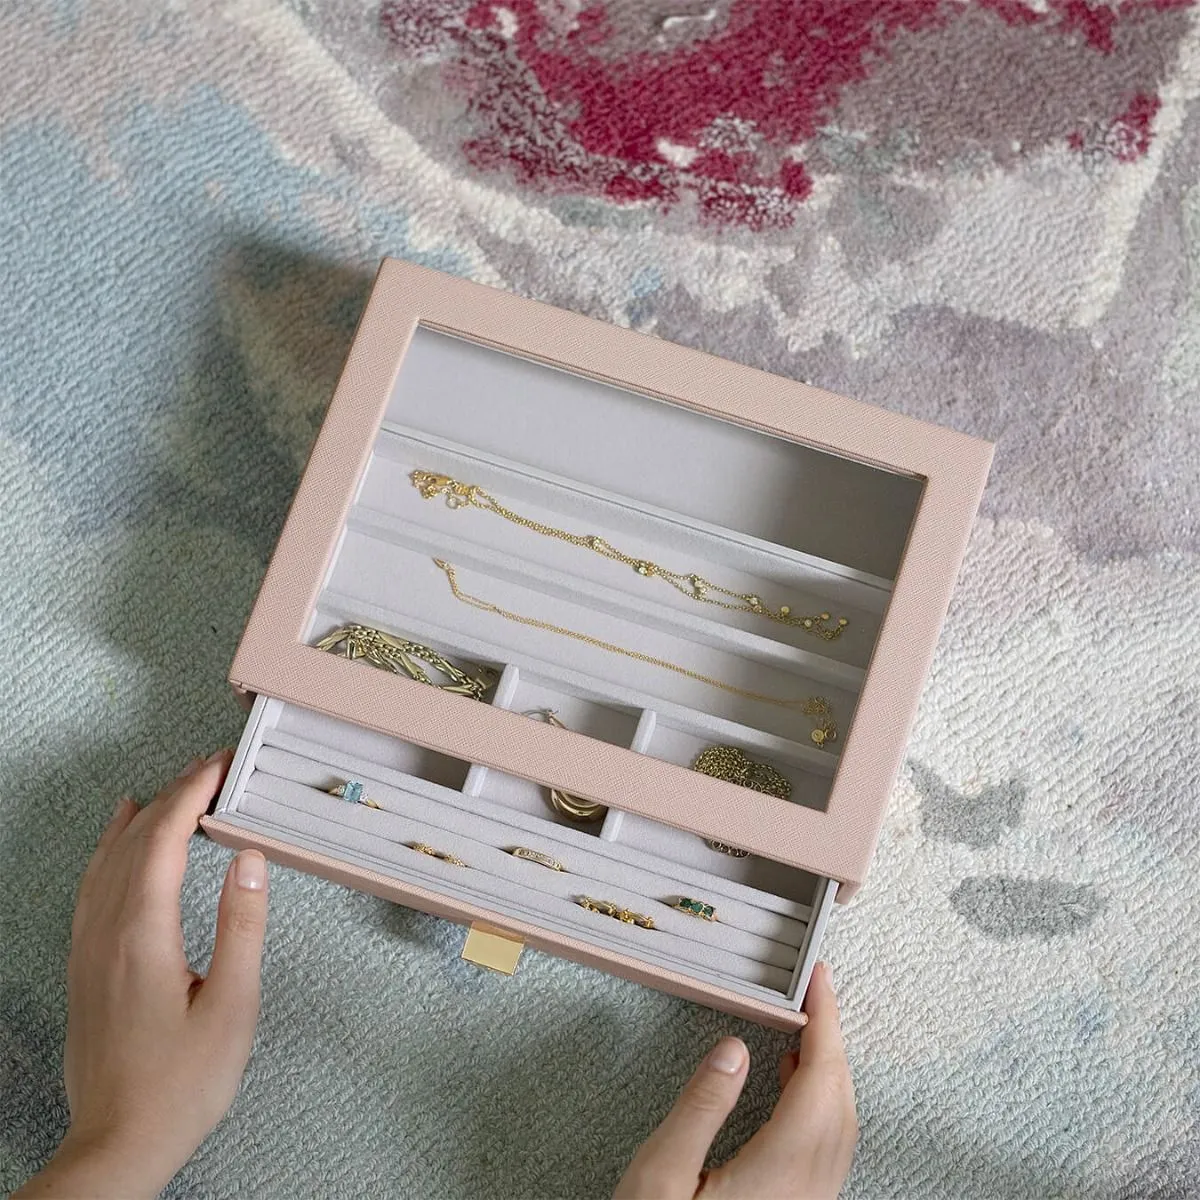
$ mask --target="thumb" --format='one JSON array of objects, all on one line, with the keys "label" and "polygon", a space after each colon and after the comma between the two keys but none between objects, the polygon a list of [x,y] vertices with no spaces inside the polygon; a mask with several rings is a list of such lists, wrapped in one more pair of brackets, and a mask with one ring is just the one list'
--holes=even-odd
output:
[{"label": "thumb", "polygon": [[658,1200],[685,1197],[689,1200],[695,1195],[711,1144],[737,1102],[746,1079],[749,1060],[747,1048],[739,1039],[730,1037],[719,1041],[685,1086],[676,1104],[636,1155],[615,1196],[615,1200],[654,1196]]},{"label": "thumb", "polygon": [[267,914],[267,863],[258,850],[246,850],[235,856],[227,873],[219,904],[216,937],[210,969],[195,1002],[197,1007],[221,1011],[223,1018],[244,1025],[249,1044],[258,1015],[262,950]]}]

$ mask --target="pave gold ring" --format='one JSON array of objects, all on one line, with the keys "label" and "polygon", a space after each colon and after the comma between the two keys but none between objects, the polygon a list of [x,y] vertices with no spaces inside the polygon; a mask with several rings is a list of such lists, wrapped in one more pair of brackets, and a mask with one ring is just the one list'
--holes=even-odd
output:
[{"label": "pave gold ring", "polygon": [[711,922],[717,921],[714,906],[692,898],[678,897],[670,907],[692,916]]},{"label": "pave gold ring", "polygon": [[441,860],[455,866],[468,867],[467,863],[453,854],[441,851],[427,844],[419,842],[409,843],[409,848],[421,853]]},{"label": "pave gold ring", "polygon": [[508,851],[513,857],[538,864],[555,871],[566,872],[566,867],[560,861],[545,853],[519,846],[512,848]]},{"label": "pave gold ring", "polygon": [[380,809],[380,805],[365,795],[364,785],[360,781],[354,780],[349,780],[327,791],[329,795],[342,798],[351,803],[361,804],[369,808]]},{"label": "pave gold ring", "polygon": [[749,856],[749,851],[741,848],[735,847],[719,841],[710,839],[705,842],[712,850],[737,858],[744,858]]}]

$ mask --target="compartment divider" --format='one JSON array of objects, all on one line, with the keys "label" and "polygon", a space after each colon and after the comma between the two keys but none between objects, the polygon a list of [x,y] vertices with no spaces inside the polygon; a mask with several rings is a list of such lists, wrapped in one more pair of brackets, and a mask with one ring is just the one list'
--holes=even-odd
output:
[{"label": "compartment divider", "polygon": [[[493,692],[491,705],[505,710],[509,709],[519,682],[519,669],[515,664],[509,663],[504,666],[499,680]],[[489,768],[481,764],[471,764],[462,787],[463,796],[474,797],[479,796],[485,784]]]},{"label": "compartment divider", "polygon": [[[643,709],[641,713],[629,747],[636,753],[646,754],[652,738],[657,719],[657,712],[652,709]],[[607,811],[599,836],[603,840],[612,842],[618,840],[624,814],[622,810],[610,807]]]},{"label": "compartment divider", "polygon": [[800,981],[810,979],[812,970],[815,965],[825,927],[835,902],[838,885],[833,879],[821,878],[814,893],[812,909],[813,916],[808,925],[787,994],[789,1000],[797,1007],[803,1002],[804,996],[799,994]]}]

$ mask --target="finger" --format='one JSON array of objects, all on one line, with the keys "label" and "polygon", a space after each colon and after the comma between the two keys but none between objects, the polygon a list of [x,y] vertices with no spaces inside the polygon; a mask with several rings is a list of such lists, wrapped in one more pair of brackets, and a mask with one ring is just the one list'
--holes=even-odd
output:
[{"label": "finger", "polygon": [[640,1194],[670,1197],[677,1193],[691,1198],[694,1194],[712,1142],[737,1102],[747,1075],[749,1055],[744,1043],[736,1038],[724,1038],[717,1044],[685,1086],[676,1104],[635,1157],[627,1175],[641,1190]]},{"label": "finger", "polygon": [[220,787],[230,762],[229,751],[220,751],[198,765],[192,764],[135,817],[130,830],[138,836],[142,852],[137,867],[137,884],[152,891],[156,904],[166,895],[178,895],[186,865],[188,840]]},{"label": "finger", "polygon": [[118,799],[107,824],[101,834],[88,867],[88,874],[99,870],[113,845],[139,812],[137,804],[131,797],[123,795]]},{"label": "finger", "polygon": [[800,1069],[820,1063],[844,1063],[846,1058],[845,1049],[840,1027],[840,1017],[837,999],[833,987],[831,967],[822,961],[814,968],[804,1006],[809,1020],[801,1034],[797,1065]]},{"label": "finger", "polygon": [[185,841],[197,828],[199,819],[205,813],[224,781],[232,756],[228,750],[221,750],[206,759],[193,772],[178,779],[169,795],[163,797],[157,812],[153,813],[151,819],[167,827],[172,835]]},{"label": "finger", "polygon": [[153,801],[144,808],[138,817],[138,825],[142,827],[166,823],[176,830],[182,825],[190,835],[223,780],[232,758],[230,750],[219,750],[204,760],[193,759],[173,781],[160,791]]},{"label": "finger", "polygon": [[80,916],[94,890],[96,880],[104,871],[113,848],[139,811],[136,802],[131,797],[121,796],[117,801],[109,820],[98,841],[96,847],[80,881],[77,895],[75,921],[76,927]]},{"label": "finger", "polygon": [[852,1094],[849,1066],[841,1033],[838,1006],[832,983],[832,974],[827,964],[819,963],[814,969],[805,1001],[809,1021],[801,1033],[799,1049],[794,1052],[794,1067],[789,1070],[786,1060],[781,1066],[782,1094],[769,1124],[773,1126],[797,1127],[807,1119],[813,1099],[810,1088],[814,1085],[837,1094]]},{"label": "finger", "polygon": [[215,945],[208,976],[197,992],[194,1004],[195,1009],[219,1013],[223,1029],[241,1031],[248,1051],[258,1013],[262,950],[267,914],[267,863],[258,850],[245,850],[236,856],[227,873],[219,906]]}]

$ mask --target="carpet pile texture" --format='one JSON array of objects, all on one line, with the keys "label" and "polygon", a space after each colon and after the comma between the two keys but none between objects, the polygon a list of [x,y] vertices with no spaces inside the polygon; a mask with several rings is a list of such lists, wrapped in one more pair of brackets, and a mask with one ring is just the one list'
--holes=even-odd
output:
[{"label": "carpet pile texture", "polygon": [[[194,754],[236,740],[244,717],[223,679],[380,258],[394,254],[998,441],[995,466],[868,885],[827,935],[858,1092],[862,1135],[847,1197],[1069,1197],[1176,1200],[1200,1194],[1200,400],[1200,16],[1188,3],[1084,0],[293,0],[177,4],[59,0],[0,11],[0,879],[0,1187],[13,1188],[44,1161],[65,1128],[63,972],[75,884],[118,793],[150,794]],[[259,1038],[236,1108],[170,1188],[176,1196],[602,1197],[718,1034],[745,1036],[756,1066],[717,1152],[730,1154],[770,1112],[784,1037],[536,953],[507,981],[460,963],[458,928],[285,869],[275,869]],[[227,852],[195,838],[183,905],[188,950],[203,964]]]}]

